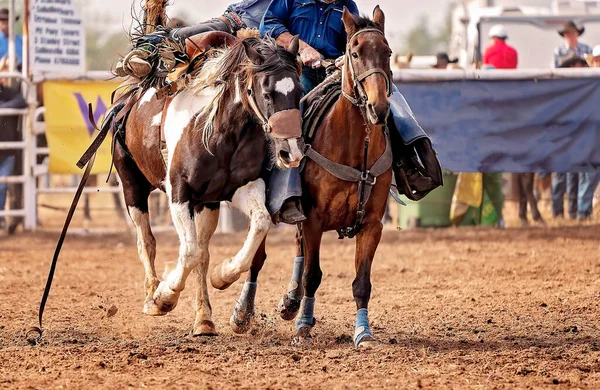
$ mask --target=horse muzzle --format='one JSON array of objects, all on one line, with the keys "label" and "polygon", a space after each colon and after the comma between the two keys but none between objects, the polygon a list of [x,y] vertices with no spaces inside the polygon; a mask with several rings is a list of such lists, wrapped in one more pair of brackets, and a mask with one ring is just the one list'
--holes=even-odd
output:
[{"label": "horse muzzle", "polygon": [[385,103],[376,103],[378,104],[371,103],[367,103],[366,108],[367,116],[372,125],[381,125],[385,124],[389,115],[390,111],[390,104],[387,100]]},{"label": "horse muzzle", "polygon": [[304,155],[302,151],[304,144],[302,138],[302,123],[300,111],[297,109],[290,109],[276,112],[269,118],[268,123],[270,131],[270,135],[274,138],[276,150],[277,165],[283,169],[298,167]]}]

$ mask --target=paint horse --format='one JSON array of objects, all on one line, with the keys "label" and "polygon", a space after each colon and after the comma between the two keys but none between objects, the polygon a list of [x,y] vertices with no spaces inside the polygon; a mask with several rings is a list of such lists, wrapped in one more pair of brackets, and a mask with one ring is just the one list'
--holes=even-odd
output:
[{"label": "paint horse", "polygon": [[[210,32],[194,38],[194,45],[202,50],[223,41],[230,45],[205,62],[201,70],[188,87],[178,91],[166,109],[164,101],[154,88],[147,90],[133,107],[126,121],[124,140],[115,143],[114,162],[121,179],[126,203],[137,232],[138,253],[145,269],[145,297],[144,314],[163,315],[175,308],[189,274],[193,271],[198,283],[195,324],[193,330],[194,335],[216,335],[208,294],[206,277],[209,264],[209,241],[217,226],[220,201],[229,201],[247,215],[250,221],[248,236],[238,254],[222,264],[218,284],[227,286],[249,269],[256,251],[268,232],[271,222],[265,203],[265,184],[260,174],[269,163],[275,163],[281,168],[297,167],[302,157],[301,122],[298,108],[302,92],[296,58],[298,51],[298,39],[294,39],[288,48],[279,47],[273,39],[256,37],[238,39],[221,32]],[[155,270],[156,242],[150,227],[148,208],[148,195],[157,187],[168,195],[172,219],[181,243],[176,267],[160,283]],[[164,161],[159,147],[161,122],[169,158]]]},{"label": "paint horse", "polygon": [[[298,234],[298,255],[294,263],[294,271],[288,289],[280,304],[280,315],[287,320],[293,319],[301,307],[301,313],[296,322],[297,339],[311,342],[310,332],[315,324],[314,312],[315,294],[321,282],[322,274],[319,263],[319,252],[322,236],[325,231],[337,230],[341,237],[356,237],[355,265],[356,273],[352,286],[357,309],[354,341],[357,346],[368,346],[376,343],[368,324],[368,306],[371,289],[370,279],[372,262],[382,234],[382,222],[392,178],[390,141],[386,126],[390,105],[388,100],[391,84],[390,58],[391,50],[384,35],[385,14],[376,6],[372,21],[367,18],[357,18],[344,9],[343,20],[348,38],[341,81],[342,93],[331,109],[324,117],[305,153],[308,158],[302,173],[303,191],[303,205],[307,218]],[[254,297],[258,275],[266,257],[264,241],[253,261],[250,272],[230,322],[235,332],[243,332],[248,329],[254,312]]]}]

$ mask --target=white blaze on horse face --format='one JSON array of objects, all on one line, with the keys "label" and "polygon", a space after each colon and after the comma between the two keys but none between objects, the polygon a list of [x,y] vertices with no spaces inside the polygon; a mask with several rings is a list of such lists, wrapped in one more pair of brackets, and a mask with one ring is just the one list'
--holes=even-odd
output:
[{"label": "white blaze on horse face", "polygon": [[154,88],[150,88],[150,89],[146,91],[146,92],[140,100],[139,106],[141,107],[142,106],[146,103],[149,103],[152,99],[156,93],[156,89]]},{"label": "white blaze on horse face", "polygon": [[290,147],[290,165],[291,167],[295,167],[299,166],[300,162],[304,156],[300,149],[298,145],[299,139],[297,138],[295,139],[288,139],[288,143]]},{"label": "white blaze on horse face", "polygon": [[286,96],[295,89],[295,85],[294,82],[291,77],[286,77],[276,82],[275,86],[275,90],[280,93]]}]

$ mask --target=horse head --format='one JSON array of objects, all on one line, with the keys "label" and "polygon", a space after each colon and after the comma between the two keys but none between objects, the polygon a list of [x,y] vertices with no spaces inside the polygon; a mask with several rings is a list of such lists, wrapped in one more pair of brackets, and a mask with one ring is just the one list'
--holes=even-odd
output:
[{"label": "horse head", "polygon": [[243,40],[242,43],[249,62],[245,72],[246,96],[250,110],[262,125],[267,136],[274,146],[274,161],[281,168],[288,168],[297,167],[303,157],[301,133],[301,117],[299,109],[299,105],[302,94],[302,87],[299,81],[299,69],[296,58],[299,50],[299,40],[296,36],[287,48],[279,47],[271,37],[261,39],[253,38]]},{"label": "horse head", "polygon": [[374,125],[380,125],[385,123],[389,114],[390,104],[388,98],[391,93],[391,81],[392,75],[390,65],[390,58],[392,53],[384,33],[385,15],[378,5],[373,11],[373,20],[353,15],[348,10],[344,9],[342,18],[348,38],[345,56],[344,77],[344,84],[343,93],[353,104],[364,107],[365,119]]}]

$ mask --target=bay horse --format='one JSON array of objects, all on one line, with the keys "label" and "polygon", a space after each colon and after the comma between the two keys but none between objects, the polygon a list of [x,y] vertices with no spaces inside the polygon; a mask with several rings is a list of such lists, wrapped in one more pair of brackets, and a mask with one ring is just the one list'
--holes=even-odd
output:
[{"label": "bay horse", "polygon": [[[385,15],[377,5],[373,14],[373,20],[353,15],[345,9],[343,13],[343,21],[348,37],[342,75],[342,93],[331,109],[324,117],[305,153],[308,158],[302,172],[303,194],[302,202],[307,218],[297,234],[298,252],[291,281],[279,307],[280,315],[287,320],[293,319],[301,307],[301,314],[296,322],[297,338],[304,342],[311,342],[310,332],[316,322],[313,314],[315,295],[323,275],[319,263],[319,253],[322,235],[326,231],[337,230],[341,237],[356,237],[355,265],[356,273],[352,286],[357,309],[354,342],[356,346],[368,346],[376,343],[368,324],[368,306],[371,290],[370,276],[373,259],[382,234],[382,221],[392,180],[390,142],[386,126],[390,105],[389,101],[391,73],[390,66],[391,50],[384,34]],[[234,331],[240,333],[248,330],[254,313],[254,298],[257,278],[266,258],[264,241],[253,261],[248,278],[230,321]]]},{"label": "bay horse", "polygon": [[[194,39],[194,45],[202,49],[217,46],[219,41],[228,45],[208,60],[189,86],[177,92],[166,110],[165,103],[154,88],[141,92],[126,121],[124,140],[115,143],[114,162],[122,181],[125,200],[137,234],[138,253],[145,269],[145,300],[143,312],[150,315],[163,315],[175,308],[188,276],[193,271],[198,282],[194,335],[216,335],[208,294],[206,276],[209,263],[209,241],[217,226],[220,201],[229,201],[250,219],[249,233],[241,249],[234,258],[227,261],[220,279],[223,285],[232,283],[249,268],[255,253],[270,228],[270,216],[265,205],[266,190],[261,174],[266,166],[275,163],[281,168],[297,167],[302,157],[301,122],[298,108],[302,91],[296,58],[300,42],[295,38],[288,48],[279,47],[272,38],[249,37],[241,40],[223,32],[210,32]],[[173,222],[180,240],[179,258],[175,267],[160,283],[155,268],[156,242],[151,229],[148,211],[148,199],[150,192],[157,188],[167,193]],[[168,157],[165,163],[160,147],[160,127],[163,122]]]}]

